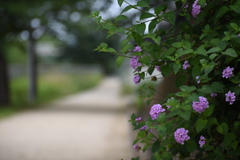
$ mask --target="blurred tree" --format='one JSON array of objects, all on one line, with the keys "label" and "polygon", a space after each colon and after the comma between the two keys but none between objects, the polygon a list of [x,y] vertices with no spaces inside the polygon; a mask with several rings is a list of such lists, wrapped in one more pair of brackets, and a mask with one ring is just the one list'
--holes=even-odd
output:
[{"label": "blurred tree", "polygon": [[[92,0],[63,0],[59,1],[33,0],[0,0],[0,22],[1,23],[0,32],[1,35],[0,40],[0,105],[4,105],[9,104],[10,100],[9,91],[9,79],[7,73],[6,49],[5,46],[9,47],[12,42],[27,40],[30,42],[29,51],[34,55],[34,44],[36,40],[40,38],[43,34],[47,34],[57,38],[62,41],[66,42],[67,46],[63,53],[76,53],[67,55],[62,54],[62,59],[65,58],[70,61],[79,63],[84,62],[94,62],[89,59],[100,59],[104,67],[106,67],[108,56],[104,58],[103,54],[97,58],[93,58],[95,55],[87,53],[92,51],[97,44],[93,42],[100,37],[99,35],[94,35],[86,30],[91,29],[95,23],[87,18],[93,8],[100,10],[106,10],[112,2],[111,0],[98,1]],[[33,80],[35,84],[35,90],[36,88],[36,59],[33,55],[33,62],[30,68],[33,73]],[[81,57],[77,55],[82,55],[82,58],[71,58],[71,56]],[[78,47],[81,42],[85,46]],[[81,60],[85,58],[90,60],[83,61]]]}]

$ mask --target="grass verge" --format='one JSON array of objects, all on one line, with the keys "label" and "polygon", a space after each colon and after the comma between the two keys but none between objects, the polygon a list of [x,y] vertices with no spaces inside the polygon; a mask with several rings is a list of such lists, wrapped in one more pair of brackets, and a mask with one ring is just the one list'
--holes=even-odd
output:
[{"label": "grass verge", "polygon": [[46,74],[44,75],[40,75],[38,79],[38,83],[37,90],[38,90],[36,102],[34,104],[30,104],[27,102],[27,98],[28,82],[27,77],[21,77],[14,79],[10,82],[11,96],[11,105],[7,106],[4,106],[0,108],[0,118],[8,116],[20,111],[31,108],[35,108],[40,106],[43,104],[62,97],[89,89],[97,85],[100,81],[102,77],[100,74],[84,74],[79,75],[73,74]]}]

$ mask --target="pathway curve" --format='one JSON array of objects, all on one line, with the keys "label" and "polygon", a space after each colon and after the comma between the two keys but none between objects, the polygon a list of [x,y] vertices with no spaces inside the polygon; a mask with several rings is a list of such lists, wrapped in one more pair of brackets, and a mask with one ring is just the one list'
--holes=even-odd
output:
[{"label": "pathway curve", "polygon": [[40,109],[38,109],[22,112],[7,118],[0,120],[0,160],[120,160],[122,159],[127,160],[131,159],[131,149],[130,131],[128,122],[129,116],[126,111],[126,107],[125,100],[120,97],[121,84],[119,78],[113,77],[104,79],[98,87],[75,95],[69,96],[53,102]]}]

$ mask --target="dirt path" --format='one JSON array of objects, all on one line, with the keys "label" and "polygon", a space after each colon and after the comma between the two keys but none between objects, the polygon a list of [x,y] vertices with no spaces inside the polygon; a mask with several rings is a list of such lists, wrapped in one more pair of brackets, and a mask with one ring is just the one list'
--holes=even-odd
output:
[{"label": "dirt path", "polygon": [[131,159],[131,153],[132,149],[130,137],[130,131],[128,122],[129,116],[126,111],[125,104],[125,100],[120,97],[119,94],[121,87],[119,79],[115,77],[107,78],[97,87],[91,90],[67,97],[51,103],[40,109],[23,112],[7,118],[0,120],[0,160],[120,160],[122,159],[127,160]]}]

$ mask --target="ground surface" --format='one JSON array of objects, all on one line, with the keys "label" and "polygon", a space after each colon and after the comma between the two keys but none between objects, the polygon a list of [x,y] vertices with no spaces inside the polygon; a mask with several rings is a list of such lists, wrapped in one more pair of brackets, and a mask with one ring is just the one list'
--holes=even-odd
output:
[{"label": "ground surface", "polygon": [[66,97],[48,104],[40,109],[22,112],[7,118],[0,120],[0,160],[118,160],[122,159],[127,160],[131,159],[132,143],[130,136],[131,131],[128,123],[129,115],[126,111],[126,101],[119,95],[121,87],[120,79],[113,77],[104,79],[98,87],[78,94]]}]

